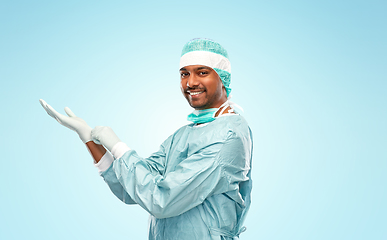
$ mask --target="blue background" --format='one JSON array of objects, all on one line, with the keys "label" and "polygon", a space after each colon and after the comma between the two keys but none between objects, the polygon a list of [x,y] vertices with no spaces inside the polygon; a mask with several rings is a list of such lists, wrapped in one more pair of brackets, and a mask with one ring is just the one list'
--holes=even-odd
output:
[{"label": "blue background", "polygon": [[232,66],[232,100],[244,108],[244,115],[254,132],[253,203],[246,222],[247,231],[241,235],[241,239],[387,239],[386,216],[387,126],[387,69],[387,2],[374,0],[366,1],[274,1],[137,1],[133,3],[125,1],[0,1],[0,74],[1,126],[0,239],[146,239],[148,214],[138,206],[127,206],[114,197],[93,166],[92,158],[76,134],[62,126],[46,114],[38,101],[41,97],[60,112],[67,106],[93,126],[110,125],[124,142],[144,156],[156,151],[160,143],[183,124],[191,110],[180,92],[178,66],[182,46],[193,37],[206,37],[218,41],[228,50]]}]

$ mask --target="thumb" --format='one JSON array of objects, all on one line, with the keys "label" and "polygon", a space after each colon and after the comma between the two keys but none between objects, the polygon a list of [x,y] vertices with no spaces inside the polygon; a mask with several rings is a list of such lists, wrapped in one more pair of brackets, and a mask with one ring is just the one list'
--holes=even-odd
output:
[{"label": "thumb", "polygon": [[66,113],[69,117],[76,117],[76,115],[72,112],[70,108],[66,107],[64,109]]}]

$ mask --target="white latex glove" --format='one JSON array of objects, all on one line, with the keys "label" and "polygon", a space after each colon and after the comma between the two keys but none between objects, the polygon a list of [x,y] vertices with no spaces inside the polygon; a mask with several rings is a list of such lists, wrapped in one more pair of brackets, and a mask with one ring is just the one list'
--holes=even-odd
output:
[{"label": "white latex glove", "polygon": [[66,127],[76,132],[84,143],[91,141],[91,132],[92,128],[89,126],[87,124],[84,120],[78,117],[67,107],[64,108],[64,109],[68,116],[63,115],[59,113],[44,101],[45,100],[40,99],[39,101],[48,114],[55,119],[61,124]]},{"label": "white latex glove", "polygon": [[120,140],[111,128],[106,126],[96,126],[91,132],[91,137],[93,141],[97,144],[101,144],[104,146],[111,152],[114,146],[115,145],[119,142],[121,142]]}]

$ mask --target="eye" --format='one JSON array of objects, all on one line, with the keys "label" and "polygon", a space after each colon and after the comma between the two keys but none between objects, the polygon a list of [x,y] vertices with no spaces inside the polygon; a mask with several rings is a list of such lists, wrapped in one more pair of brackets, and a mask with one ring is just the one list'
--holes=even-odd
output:
[{"label": "eye", "polygon": [[184,78],[188,76],[190,74],[187,72],[181,72],[180,75],[181,78]]},{"label": "eye", "polygon": [[207,75],[209,73],[206,71],[200,71],[199,74],[201,76]]}]

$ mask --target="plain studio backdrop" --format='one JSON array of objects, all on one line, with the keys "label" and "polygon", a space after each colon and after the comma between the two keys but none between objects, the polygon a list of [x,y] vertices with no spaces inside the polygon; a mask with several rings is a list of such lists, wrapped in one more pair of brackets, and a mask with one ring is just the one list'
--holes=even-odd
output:
[{"label": "plain studio backdrop", "polygon": [[205,37],[218,41],[228,50],[232,67],[232,100],[241,106],[254,134],[254,148],[252,205],[245,224],[247,231],[240,236],[242,240],[271,239],[323,240],[330,239],[387,239],[386,217],[387,125],[387,58],[387,2],[381,1],[210,1],[15,1],[0,2],[0,80],[1,119],[0,232],[0,239],[147,239],[148,213],[138,206],[127,206],[116,199],[93,166],[93,160],[77,135],[59,124],[47,114],[37,101],[41,98],[60,112],[67,106],[92,126],[105,125],[112,127],[119,137],[145,158],[158,149],[159,144],[182,125],[187,124],[186,117],[192,110],[180,92],[178,67],[182,47],[190,38]]}]

